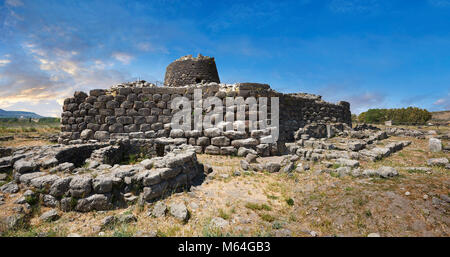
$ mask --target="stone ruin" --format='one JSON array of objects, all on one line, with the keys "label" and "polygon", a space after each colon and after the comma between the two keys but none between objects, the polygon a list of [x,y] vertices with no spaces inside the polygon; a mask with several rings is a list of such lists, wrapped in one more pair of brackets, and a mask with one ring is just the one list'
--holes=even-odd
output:
[{"label": "stone ruin", "polygon": [[[102,210],[125,206],[130,203],[151,201],[181,190],[188,190],[191,185],[198,184],[212,170],[196,161],[198,153],[246,156],[267,156],[299,153],[303,160],[317,157],[315,153],[300,152],[298,142],[307,146],[315,146],[319,143],[310,142],[313,138],[330,137],[352,128],[349,102],[330,103],[323,101],[320,96],[302,93],[283,94],[272,89],[267,84],[249,83],[224,84],[220,82],[213,58],[200,56],[196,58],[186,56],[175,61],[167,67],[164,85],[160,87],[144,81],[120,84],[107,89],[94,89],[87,93],[75,92],[73,97],[65,99],[61,119],[61,132],[57,145],[4,149],[0,158],[0,171],[12,171],[13,181],[2,186],[1,191],[8,193],[16,193],[22,188],[35,188],[28,193],[38,192],[44,205],[68,211],[72,210],[79,211]],[[279,140],[273,144],[264,143],[261,139],[271,134],[270,115],[263,121],[267,126],[256,124],[257,129],[249,132],[249,122],[245,122],[245,131],[225,130],[222,123],[207,129],[186,131],[171,128],[172,117],[179,110],[171,109],[171,101],[181,95],[193,101],[195,89],[202,89],[202,98],[214,96],[220,99],[228,97],[256,98],[265,97],[279,97]],[[245,112],[246,121],[253,112],[247,108]],[[270,114],[271,106],[268,101],[267,108]],[[265,169],[274,171],[273,165]],[[210,107],[203,112],[211,112]],[[18,201],[26,203],[25,198]],[[135,162],[136,157],[142,161]]]}]

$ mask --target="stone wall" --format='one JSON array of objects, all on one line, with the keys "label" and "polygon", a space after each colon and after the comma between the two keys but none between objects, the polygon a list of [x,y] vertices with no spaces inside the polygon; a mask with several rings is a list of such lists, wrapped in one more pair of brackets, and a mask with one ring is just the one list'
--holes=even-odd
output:
[{"label": "stone wall", "polygon": [[[108,90],[98,89],[90,91],[89,95],[82,92],[75,92],[74,97],[65,99],[62,116],[62,132],[58,143],[77,143],[114,140],[127,138],[136,139],[152,139],[159,138],[159,144],[163,145],[174,138],[195,146],[197,153],[205,152],[211,154],[237,154],[241,147],[254,149],[262,156],[277,154],[281,146],[275,145],[261,144],[260,139],[270,135],[270,126],[264,130],[248,131],[249,122],[245,122],[246,132],[227,131],[214,128],[201,131],[189,131],[171,130],[172,115],[177,111],[170,108],[172,99],[183,95],[190,100],[194,99],[194,89],[202,89],[203,99],[213,95],[223,100],[227,97],[241,97],[245,99],[249,97],[279,97],[279,127],[280,131],[279,142],[286,142],[293,141],[295,132],[307,124],[316,123],[345,123],[351,126],[350,109],[348,102],[342,102],[334,104],[323,101],[319,96],[304,94],[283,94],[270,89],[270,85],[251,83],[225,84],[210,83],[206,84],[197,84],[181,87],[158,87],[148,83],[138,82],[133,84],[115,86]],[[268,117],[266,122],[270,123],[271,106],[268,98]],[[247,105],[246,114],[246,121],[252,112]],[[203,110],[207,113],[212,110]]]},{"label": "stone wall", "polygon": [[194,58],[191,56],[186,56],[179,59],[171,63],[166,69],[164,85],[177,87],[178,86],[182,86],[190,84],[201,83],[206,83],[213,82],[220,83],[219,77],[214,58],[199,55],[198,57]]}]

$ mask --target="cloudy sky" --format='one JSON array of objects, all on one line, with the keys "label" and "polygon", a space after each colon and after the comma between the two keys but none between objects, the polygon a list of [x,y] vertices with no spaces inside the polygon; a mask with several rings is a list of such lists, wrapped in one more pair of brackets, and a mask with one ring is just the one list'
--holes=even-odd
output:
[{"label": "cloudy sky", "polygon": [[450,0],[385,1],[364,0],[229,1],[161,0],[139,1],[74,1],[0,0],[0,109],[32,111],[45,116],[58,116],[61,111],[61,103],[76,90],[86,91],[96,88],[107,88],[117,83],[142,79],[149,81],[163,81],[166,66],[173,60],[183,55],[199,53],[215,57],[221,81],[226,83],[243,82],[269,83],[274,89],[284,92],[305,92],[319,94],[329,101],[348,100],[351,104],[352,111],[356,113],[372,108],[391,108],[416,106],[434,111],[450,109]]}]

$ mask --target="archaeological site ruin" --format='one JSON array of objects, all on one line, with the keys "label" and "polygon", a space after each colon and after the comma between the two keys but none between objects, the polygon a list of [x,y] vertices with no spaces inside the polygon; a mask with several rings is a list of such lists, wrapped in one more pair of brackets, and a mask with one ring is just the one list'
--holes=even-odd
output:
[{"label": "archaeological site ruin", "polygon": [[[212,168],[197,161],[197,154],[228,155],[243,157],[240,163],[243,171],[292,172],[305,171],[309,169],[308,161],[322,161],[328,168],[316,172],[336,172],[341,175],[391,177],[399,174],[391,167],[382,167],[377,170],[359,170],[359,160],[373,161],[381,159],[409,145],[409,141],[390,142],[382,147],[376,144],[392,135],[423,136],[421,132],[398,129],[383,130],[367,125],[352,127],[349,102],[330,103],[322,100],[321,96],[304,93],[279,93],[266,84],[250,83],[225,84],[220,81],[214,58],[199,55],[198,57],[186,56],[176,60],[167,67],[163,87],[144,81],[139,81],[115,85],[108,89],[93,89],[89,93],[75,92],[73,97],[65,99],[61,119],[61,131],[58,144],[10,149],[2,148],[0,152],[0,171],[12,170],[13,180],[1,187],[1,192],[12,193],[24,191],[24,199],[39,194],[44,205],[67,211],[77,211],[106,210],[125,207],[129,204],[151,202],[181,190],[189,190],[189,186],[201,184]],[[220,118],[212,127],[196,130],[194,124],[190,124],[190,130],[173,128],[172,118],[181,110],[171,102],[180,97],[187,99],[192,108],[187,114],[195,121],[195,109],[200,101],[201,114],[213,113]],[[238,116],[239,105],[225,105],[228,98],[241,99],[244,104],[244,119],[234,121],[223,117]],[[224,103],[222,109],[216,104],[205,105],[204,100],[210,97]],[[256,160],[270,156],[282,156],[279,162]],[[272,136],[275,129],[278,133],[276,142],[268,143],[265,139]],[[259,105],[258,109],[250,108],[248,104],[254,98]],[[429,165],[449,165],[439,160],[432,160]],[[195,98],[196,92],[201,92],[201,100]],[[258,117],[257,123],[250,120],[251,116]],[[338,164],[338,168],[330,169],[334,164]],[[270,101],[276,98],[278,102]]]}]

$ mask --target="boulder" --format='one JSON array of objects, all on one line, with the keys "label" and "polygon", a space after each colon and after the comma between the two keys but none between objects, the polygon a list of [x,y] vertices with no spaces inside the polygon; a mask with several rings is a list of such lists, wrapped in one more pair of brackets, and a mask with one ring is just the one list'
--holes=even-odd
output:
[{"label": "boulder", "polygon": [[111,205],[109,198],[102,194],[94,194],[92,196],[78,200],[76,205],[75,210],[82,212],[86,212],[94,210],[99,211],[108,210],[112,208],[112,203]]},{"label": "boulder", "polygon": [[359,161],[355,160],[340,158],[336,160],[336,163],[342,165],[354,168],[358,167],[360,165]]},{"label": "boulder", "polygon": [[440,139],[434,138],[430,138],[429,141],[429,150],[432,152],[441,152],[442,150],[442,143]]},{"label": "boulder", "polygon": [[167,212],[167,208],[166,204],[161,201],[158,201],[153,207],[150,213],[149,212],[149,216],[158,217],[156,218],[165,216],[166,210]]},{"label": "boulder", "polygon": [[69,189],[69,185],[71,180],[72,180],[72,177],[66,177],[64,178],[60,178],[55,181],[54,182],[50,188],[49,193],[51,195],[55,197],[60,197],[64,195]]},{"label": "boulder", "polygon": [[265,164],[265,169],[271,173],[276,172],[277,172],[281,169],[281,165],[278,163],[273,162],[269,162]]},{"label": "boulder", "polygon": [[58,210],[53,209],[51,210],[46,212],[41,215],[39,219],[45,222],[49,222],[57,220],[60,217],[57,211]]},{"label": "boulder", "polygon": [[69,186],[71,196],[78,198],[81,198],[87,196],[92,190],[92,178],[85,176],[76,176],[71,179]]},{"label": "boulder", "polygon": [[2,191],[4,193],[8,193],[12,194],[13,193],[17,193],[19,190],[19,188],[17,184],[13,182],[8,182],[10,183],[5,184],[0,187],[0,191]]},{"label": "boulder", "polygon": [[80,137],[81,139],[86,140],[92,139],[94,135],[94,131],[91,129],[86,129],[81,132]]},{"label": "boulder", "polygon": [[184,203],[171,203],[169,206],[169,211],[172,216],[181,221],[187,221],[189,218],[189,213]]},{"label": "boulder", "polygon": [[444,166],[448,164],[449,162],[447,158],[432,158],[427,160],[427,164],[430,166]]},{"label": "boulder", "polygon": [[23,159],[20,159],[14,163],[14,169],[20,174],[21,174],[34,171],[38,169],[36,162]]}]

